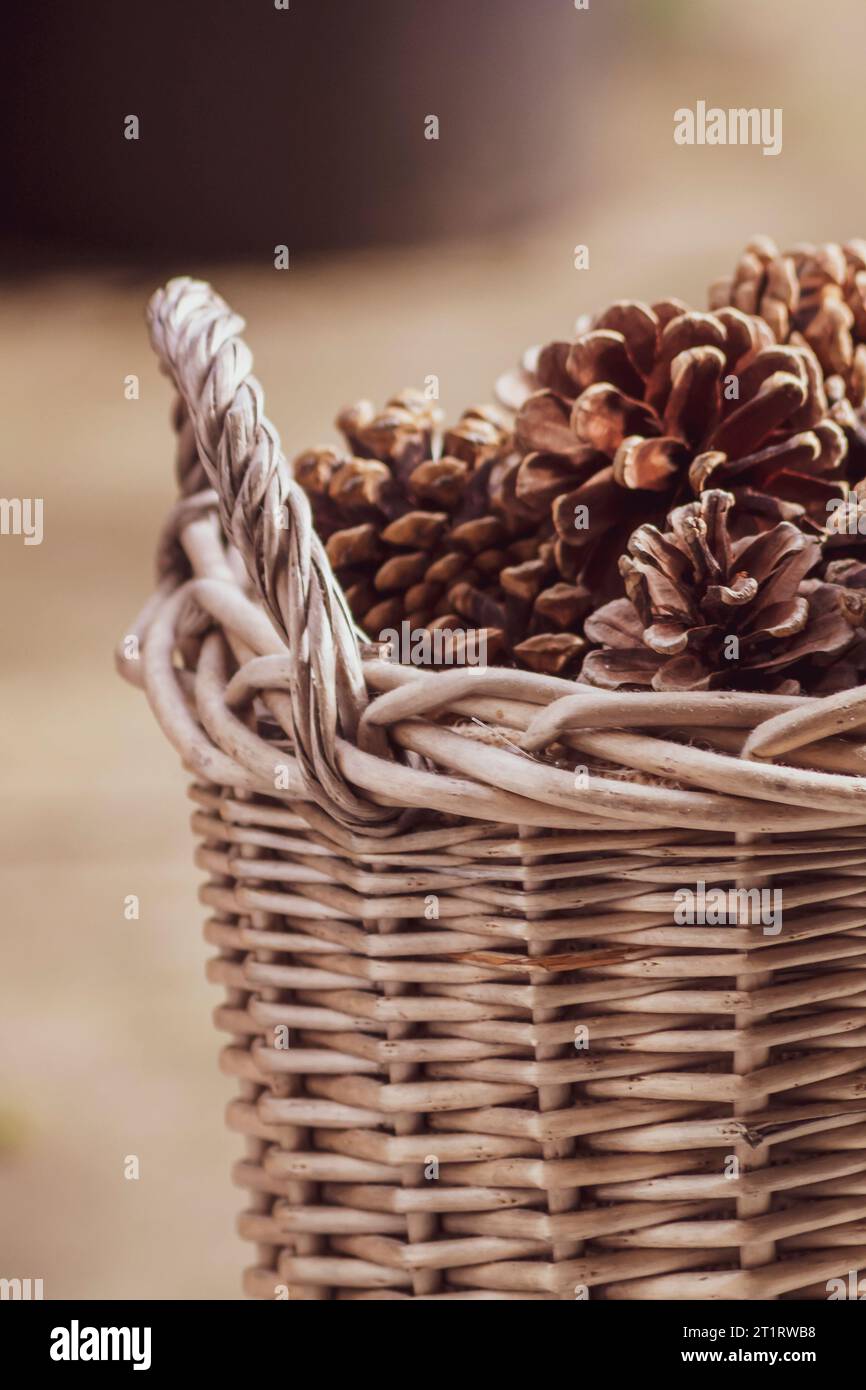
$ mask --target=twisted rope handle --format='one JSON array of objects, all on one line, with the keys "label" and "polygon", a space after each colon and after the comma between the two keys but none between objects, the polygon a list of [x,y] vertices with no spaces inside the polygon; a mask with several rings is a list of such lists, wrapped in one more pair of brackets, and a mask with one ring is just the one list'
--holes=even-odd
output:
[{"label": "twisted rope handle", "polygon": [[223,531],[239,550],[251,580],[289,654],[291,675],[289,688],[296,756],[306,787],[320,802],[322,785],[330,788],[345,816],[368,819],[354,792],[347,786],[335,760],[338,736],[355,743],[367,696],[354,623],[322,545],[314,531],[307,497],[291,476],[276,430],[265,416],[261,386],[252,373],[252,354],[240,335],[246,324],[206,282],[177,277],[154,294],[147,309],[151,342],[165,372],[171,377],[191,423],[201,465],[217,495]]}]

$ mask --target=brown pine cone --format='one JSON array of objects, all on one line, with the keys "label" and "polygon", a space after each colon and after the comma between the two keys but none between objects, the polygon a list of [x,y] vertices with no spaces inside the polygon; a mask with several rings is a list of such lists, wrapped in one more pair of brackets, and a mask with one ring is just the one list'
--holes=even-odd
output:
[{"label": "brown pine cone", "polygon": [[769,237],[753,237],[740,257],[732,277],[710,286],[710,307],[715,310],[730,304],[749,314],[760,314],[771,326],[779,342],[807,343],[815,353],[824,371],[832,418],[844,428],[849,441],[848,476],[855,482],[866,476],[866,241],[856,239],[844,244],[800,244],[783,253]]},{"label": "brown pine cone", "polygon": [[673,510],[665,533],[650,524],[637,528],[620,563],[627,595],[602,607],[585,622],[586,637],[602,646],[585,657],[580,679],[603,688],[648,687],[658,690],[738,689],[798,693],[803,685],[809,690],[822,675],[818,662],[831,663],[852,647],[855,625],[852,610],[842,599],[837,585],[805,578],[821,559],[821,543],[784,520],[765,532],[735,540],[728,525],[736,501],[731,493],[710,489],[696,501]]},{"label": "brown pine cone", "polygon": [[852,558],[832,561],[826,565],[824,573],[826,584],[836,589],[838,600],[855,632],[854,641],[848,649],[827,664],[819,662],[825,668],[823,673],[817,672],[811,693],[821,695],[832,694],[862,684],[866,678],[866,562]]},{"label": "brown pine cone", "polygon": [[[643,522],[662,524],[670,508],[713,486],[725,485],[736,495],[735,531],[748,534],[790,519],[816,531],[825,525],[830,500],[844,497],[844,485],[837,479],[847,447],[841,428],[830,419],[819,364],[808,345],[778,346],[765,320],[727,307],[715,314],[697,313],[674,299],[653,305],[621,300],[603,312],[571,342],[553,342],[525,361],[519,376],[504,387],[504,398],[520,404],[515,421],[515,437],[523,455],[515,480],[515,498],[543,531],[553,521],[556,563],[563,580],[589,588],[598,601],[623,591],[616,561],[634,527]],[[526,396],[526,384],[531,376],[538,390]]]},{"label": "brown pine cone", "polygon": [[324,447],[302,454],[295,460],[295,475],[310,497],[315,523],[358,625],[374,640],[407,622],[410,630],[484,631],[487,661],[512,658],[534,670],[563,671],[583,653],[586,645],[576,633],[590,598],[574,586],[554,585],[554,592],[540,595],[543,577],[559,578],[534,529],[523,518],[512,493],[516,460],[507,420],[496,407],[471,408],[439,438],[439,416],[418,392],[406,392],[391,400],[379,415],[367,401],[343,411],[337,421],[352,453]]}]

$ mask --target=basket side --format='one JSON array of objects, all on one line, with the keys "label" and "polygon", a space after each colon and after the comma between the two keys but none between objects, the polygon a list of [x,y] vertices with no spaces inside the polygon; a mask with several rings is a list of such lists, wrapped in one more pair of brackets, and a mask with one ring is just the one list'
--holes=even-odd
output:
[{"label": "basket side", "polygon": [[[379,852],[300,804],[293,810],[199,786],[194,788],[200,864],[212,874],[204,895],[214,911],[205,935],[220,951],[209,973],[230,990],[216,1022],[233,1036],[221,1064],[242,1082],[228,1118],[250,1147],[234,1178],[251,1196],[240,1230],[259,1247],[244,1288],[259,1298],[589,1299],[797,1298],[819,1281],[845,1276],[865,1258],[866,1176],[866,829],[770,837],[744,845],[736,837],[682,831],[512,834],[506,827],[475,821],[417,828]],[[764,888],[765,921],[713,923],[714,886]],[[676,919],[685,889],[692,893],[694,921]],[[784,931],[770,918],[779,891]]]}]

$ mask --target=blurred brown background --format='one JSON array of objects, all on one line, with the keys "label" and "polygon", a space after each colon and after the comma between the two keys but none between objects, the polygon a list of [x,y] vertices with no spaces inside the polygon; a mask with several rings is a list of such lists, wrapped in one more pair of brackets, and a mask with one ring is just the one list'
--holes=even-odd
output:
[{"label": "blurred brown background", "polygon": [[[141,8],[82,1],[60,7],[25,6],[9,20],[0,128],[3,133],[3,496],[45,498],[42,546],[0,536],[3,652],[0,736],[3,957],[0,979],[0,1277],[43,1277],[47,1297],[236,1298],[244,1252],[232,1229],[243,1199],[226,1177],[238,1145],[221,1126],[230,1084],[218,1075],[198,906],[183,776],[141,697],[114,677],[111,652],[148,591],[155,534],[173,495],[168,390],[152,363],[141,316],[149,292],[170,273],[205,275],[248,318],[250,343],[288,454],[332,437],[335,410],[362,394],[380,403],[394,390],[438,373],[447,417],[489,394],[492,380],[530,342],[569,331],[576,314],[615,297],[677,295],[701,304],[708,280],[729,270],[742,243],[760,229],[784,243],[866,235],[860,132],[866,127],[863,0],[591,0],[587,13],[562,0],[299,0],[282,13],[265,0],[155,0]],[[783,153],[768,159],[756,148],[675,147],[672,112],[701,99],[710,105],[783,107]],[[140,115],[141,140],[123,140],[123,117]],[[591,270],[573,269],[574,244],[590,246]],[[291,271],[273,269],[275,244],[290,246]],[[440,141],[423,140],[425,115],[440,116]],[[140,375],[140,400],[124,400],[124,376]],[[140,896],[141,920],[124,920],[123,898]],[[140,1157],[140,1181],[122,1177],[127,1154]]]}]

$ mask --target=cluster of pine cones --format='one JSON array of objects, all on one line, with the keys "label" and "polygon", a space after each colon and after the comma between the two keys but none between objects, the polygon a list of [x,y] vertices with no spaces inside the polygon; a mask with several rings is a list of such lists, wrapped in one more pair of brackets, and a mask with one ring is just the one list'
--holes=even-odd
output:
[{"label": "cluster of pine cones", "polygon": [[385,630],[483,631],[488,661],[576,678],[609,689],[703,690],[727,689],[824,694],[866,681],[866,241],[797,247],[784,253],[763,236],[748,244],[730,278],[711,287],[708,310],[695,311],[680,301],[620,301],[577,326],[576,337],[534,350],[496,386],[500,404],[467,410],[453,428],[442,430],[439,409],[420,392],[404,391],[378,412],[366,401],[343,411],[336,421],[347,446],[309,450],[295,460],[295,476],[310,498],[315,523],[360,629],[374,642]]}]

